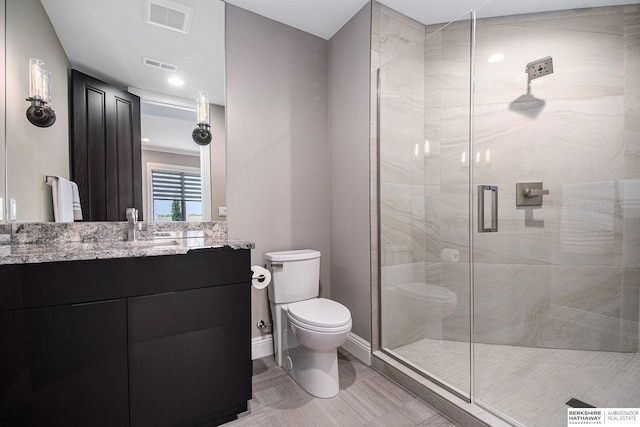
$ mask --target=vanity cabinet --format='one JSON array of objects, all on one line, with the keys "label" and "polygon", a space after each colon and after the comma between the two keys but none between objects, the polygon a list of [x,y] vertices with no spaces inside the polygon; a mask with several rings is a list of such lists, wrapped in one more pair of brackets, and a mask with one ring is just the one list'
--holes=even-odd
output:
[{"label": "vanity cabinet", "polygon": [[210,425],[229,420],[246,410],[251,394],[250,298],[250,250],[201,250],[179,255],[0,266],[0,425],[33,426],[133,426]]},{"label": "vanity cabinet", "polygon": [[2,347],[0,369],[0,425],[15,426],[128,426],[127,344],[126,299],[117,299],[103,302],[23,309],[0,312],[0,340]]},{"label": "vanity cabinet", "polygon": [[[247,393],[246,384],[251,381],[251,371],[247,364],[248,331],[245,317],[248,286],[227,285],[148,296],[130,298],[128,302],[131,424],[143,426],[179,425],[196,420],[203,424],[215,420],[224,419],[246,410]],[[213,405],[220,409],[216,412],[210,411]]]}]

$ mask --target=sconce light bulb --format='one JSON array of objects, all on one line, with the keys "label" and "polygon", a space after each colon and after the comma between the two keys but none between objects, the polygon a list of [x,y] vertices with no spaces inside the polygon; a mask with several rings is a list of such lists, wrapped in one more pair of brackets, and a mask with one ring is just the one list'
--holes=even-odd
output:
[{"label": "sconce light bulb", "polygon": [[196,102],[197,124],[209,124],[209,102],[208,93],[200,91],[198,99],[197,98]]},{"label": "sconce light bulb", "polygon": [[43,68],[44,62],[38,59],[34,58],[29,58],[29,97],[37,99],[43,99]]}]

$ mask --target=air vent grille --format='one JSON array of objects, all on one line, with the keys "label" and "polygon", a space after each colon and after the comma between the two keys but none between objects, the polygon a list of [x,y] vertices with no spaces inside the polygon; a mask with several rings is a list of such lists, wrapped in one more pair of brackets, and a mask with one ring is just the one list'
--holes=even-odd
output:
[{"label": "air vent grille", "polygon": [[189,33],[193,15],[193,9],[187,6],[167,0],[149,0],[145,9],[145,16],[146,22],[165,28],[185,33]]},{"label": "air vent grille", "polygon": [[160,69],[173,72],[177,71],[178,66],[157,60],[145,57],[143,57],[143,64],[151,67]]}]

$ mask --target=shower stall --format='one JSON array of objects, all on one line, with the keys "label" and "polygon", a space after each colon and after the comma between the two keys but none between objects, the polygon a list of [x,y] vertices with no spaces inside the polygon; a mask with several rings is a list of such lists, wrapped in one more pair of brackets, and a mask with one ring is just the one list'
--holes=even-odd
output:
[{"label": "shower stall", "polygon": [[432,24],[421,18],[412,19],[383,5],[374,5],[372,49],[375,151],[378,203],[373,237],[377,245],[378,272],[377,295],[379,350],[458,396],[517,426],[565,426],[568,406],[586,404],[601,408],[640,408],[639,316],[640,312],[640,2],[558,0],[554,2],[492,0],[448,23]]}]

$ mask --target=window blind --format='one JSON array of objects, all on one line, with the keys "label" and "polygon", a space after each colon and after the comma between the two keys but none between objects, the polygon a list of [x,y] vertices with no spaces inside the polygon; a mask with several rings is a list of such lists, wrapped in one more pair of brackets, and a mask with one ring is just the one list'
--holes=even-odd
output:
[{"label": "window blind", "polygon": [[199,174],[180,172],[163,171],[157,170],[152,170],[152,178],[153,200],[173,200],[196,201],[201,201],[201,178]]}]

